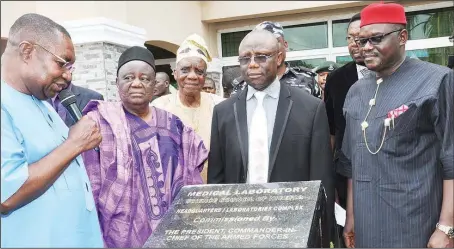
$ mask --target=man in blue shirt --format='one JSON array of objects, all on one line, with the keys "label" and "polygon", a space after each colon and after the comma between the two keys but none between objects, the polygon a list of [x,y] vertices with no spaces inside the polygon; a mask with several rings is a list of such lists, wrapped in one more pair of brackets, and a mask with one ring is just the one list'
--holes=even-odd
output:
[{"label": "man in blue shirt", "polygon": [[101,141],[101,135],[95,122],[88,117],[84,117],[69,130],[63,121],[45,100],[53,97],[66,87],[71,80],[71,75],[75,58],[74,49],[70,36],[64,28],[46,17],[36,14],[27,14],[20,17],[11,27],[8,42],[2,58],[1,73],[1,185],[1,247],[103,247],[103,243],[98,218],[88,177],[80,153],[95,148]]}]

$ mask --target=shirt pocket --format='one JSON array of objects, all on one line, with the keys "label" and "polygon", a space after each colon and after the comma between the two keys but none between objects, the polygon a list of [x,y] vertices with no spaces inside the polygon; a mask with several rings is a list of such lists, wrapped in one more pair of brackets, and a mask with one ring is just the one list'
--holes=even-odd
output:
[{"label": "shirt pocket", "polygon": [[365,116],[365,112],[363,117],[362,115],[362,110],[364,113],[364,102],[359,94],[355,94],[351,96],[350,95],[350,100],[345,102],[343,107],[342,108],[342,116],[346,116],[345,117],[347,121],[348,117],[349,117],[355,120],[364,120]]},{"label": "shirt pocket", "polygon": [[64,173],[63,174],[62,173],[53,184],[54,185],[52,185],[55,190],[69,190],[69,187],[67,182],[67,178]]},{"label": "shirt pocket", "polygon": [[358,145],[354,153],[354,157],[352,163],[353,167],[353,177],[355,181],[364,182],[369,182],[372,180],[371,173],[371,169],[369,163],[365,160],[364,159],[364,154],[369,152],[366,151],[365,144],[358,144]]},{"label": "shirt pocket", "polygon": [[83,188],[84,184],[81,178],[79,170],[77,167],[80,167],[84,165],[79,166],[76,162],[75,158],[71,163],[54,183],[53,186],[56,190],[78,190]]},{"label": "shirt pocket", "polygon": [[[418,112],[418,108],[417,104],[413,101],[402,104],[408,106],[408,109],[404,112],[400,114],[397,118],[394,118],[394,123],[391,119],[391,125],[389,131],[389,136],[387,136],[387,139],[404,134],[405,133],[410,133],[416,129],[419,117]],[[383,118],[387,118],[387,115],[386,117]]]},{"label": "shirt pocket", "polygon": [[351,154],[353,154],[355,146],[360,146],[364,145],[364,141],[361,126],[361,124],[364,120],[365,116],[360,111],[361,108],[353,108],[349,107],[347,112],[344,107],[344,113],[346,122],[342,146],[342,150],[345,150],[344,146],[347,146]]},{"label": "shirt pocket", "polygon": [[[84,167],[82,160],[82,158],[79,154],[75,159],[72,160],[68,166],[54,183],[53,186],[56,190],[78,190],[84,187],[83,181],[81,178],[80,167]],[[68,138],[68,134],[62,133],[60,135],[60,143],[62,143]]]},{"label": "shirt pocket", "polygon": [[[55,190],[64,190],[66,191],[70,189],[68,183],[68,181],[70,177],[67,173],[67,171],[70,166],[70,165],[63,171],[63,172],[56,180],[52,185]],[[66,136],[65,136],[62,134],[60,134],[58,139],[60,140],[60,143],[64,142],[65,139],[66,141]],[[60,144],[56,146],[58,147]],[[73,162],[69,163],[71,164]]]},{"label": "shirt pocket", "polygon": [[83,189],[88,191],[88,186],[86,186],[85,182],[82,178],[82,172],[85,170],[83,163],[80,162],[82,161],[81,156],[79,156],[73,160],[65,172],[67,176],[66,177],[68,188],[71,190],[78,190]]}]

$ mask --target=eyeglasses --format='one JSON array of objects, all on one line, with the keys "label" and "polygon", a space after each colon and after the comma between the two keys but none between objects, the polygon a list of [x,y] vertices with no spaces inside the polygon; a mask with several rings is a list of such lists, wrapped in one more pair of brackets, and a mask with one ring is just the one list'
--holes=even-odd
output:
[{"label": "eyeglasses", "polygon": [[57,55],[53,53],[41,45],[40,45],[36,43],[27,42],[29,43],[33,45],[33,46],[37,46],[41,48],[47,52],[51,54],[58,59],[60,63],[59,64],[61,68],[67,70],[71,75],[75,69],[74,65],[73,64],[69,62]]},{"label": "eyeglasses", "polygon": [[250,64],[252,59],[254,59],[255,62],[259,64],[265,63],[267,60],[268,59],[274,56],[276,53],[269,55],[254,55],[251,57],[239,57],[238,60],[241,66],[242,65],[248,65]]},{"label": "eyeglasses", "polygon": [[354,36],[350,36],[350,35],[346,37],[347,42],[348,44],[353,43],[355,43],[356,45],[356,43],[355,39],[358,37]]},{"label": "eyeglasses", "polygon": [[381,43],[384,38],[385,37],[395,32],[399,32],[403,30],[404,29],[398,29],[400,30],[396,30],[380,35],[374,36],[367,38],[356,38],[355,41],[359,46],[364,47],[367,43],[368,42],[373,45],[377,45]]}]

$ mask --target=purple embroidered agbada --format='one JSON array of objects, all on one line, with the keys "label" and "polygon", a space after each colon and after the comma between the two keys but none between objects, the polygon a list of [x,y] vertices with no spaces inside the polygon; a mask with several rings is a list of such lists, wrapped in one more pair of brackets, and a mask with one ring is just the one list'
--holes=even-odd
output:
[{"label": "purple embroidered agbada", "polygon": [[147,123],[138,117],[126,111],[120,103],[97,101],[91,101],[83,112],[99,123],[103,140],[99,147],[99,153],[92,149],[82,154],[92,187],[104,240],[106,247],[125,248],[141,248],[158,224],[182,186],[203,183],[200,173],[203,168],[203,163],[208,158],[208,153],[200,137],[190,128],[185,126],[177,116],[163,110],[151,107],[153,119]]}]

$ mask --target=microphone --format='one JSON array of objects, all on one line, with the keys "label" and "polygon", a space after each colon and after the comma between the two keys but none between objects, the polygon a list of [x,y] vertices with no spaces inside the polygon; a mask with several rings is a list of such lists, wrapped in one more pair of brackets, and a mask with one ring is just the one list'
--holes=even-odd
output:
[{"label": "microphone", "polygon": [[[67,110],[75,122],[77,122],[82,118],[82,114],[79,108],[76,103],[76,98],[74,94],[69,88],[62,90],[58,95],[59,98],[61,103]],[[99,152],[99,148],[95,146],[94,150],[98,152]]]},{"label": "microphone", "polygon": [[76,98],[75,96],[69,88],[63,90],[58,94],[59,100],[60,98],[61,103],[67,110],[75,122],[79,121],[82,117],[82,114],[76,103]]}]

